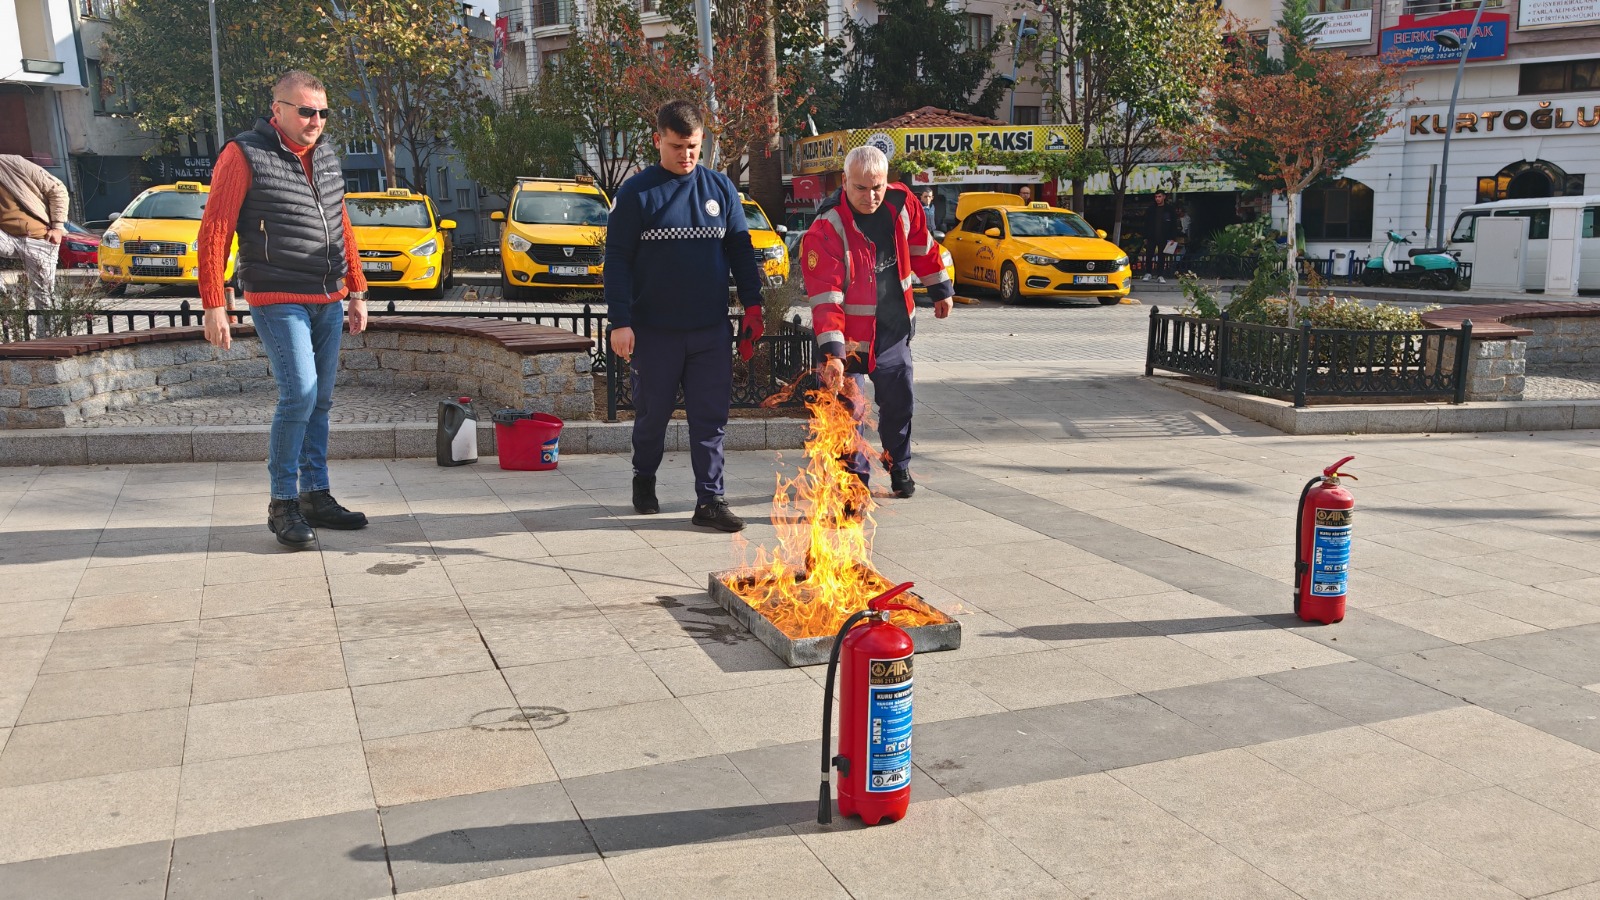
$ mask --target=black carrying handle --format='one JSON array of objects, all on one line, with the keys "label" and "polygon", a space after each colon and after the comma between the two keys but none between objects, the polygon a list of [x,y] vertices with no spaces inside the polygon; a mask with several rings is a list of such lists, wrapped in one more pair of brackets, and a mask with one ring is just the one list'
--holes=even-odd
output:
[{"label": "black carrying handle", "polygon": [[861,620],[875,613],[872,609],[864,609],[852,614],[843,624],[837,633],[830,655],[826,677],[821,746],[821,778],[817,820],[819,824],[831,824],[832,818],[831,787],[831,771],[834,764],[834,757],[830,752],[832,748],[831,735],[831,723],[836,672],[843,640],[847,632]]}]

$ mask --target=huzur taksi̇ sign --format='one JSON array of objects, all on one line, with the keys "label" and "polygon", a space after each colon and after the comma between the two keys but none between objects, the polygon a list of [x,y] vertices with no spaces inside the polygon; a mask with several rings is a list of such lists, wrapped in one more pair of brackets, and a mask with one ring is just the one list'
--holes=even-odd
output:
[{"label": "huzur taksi\u0307 sign", "polygon": [[[1600,96],[1585,98],[1541,101],[1531,100],[1491,103],[1458,104],[1453,139],[1479,137],[1513,137],[1531,134],[1550,135],[1600,134]],[[1448,107],[1405,110],[1404,115],[1406,141],[1442,139],[1447,131]]]},{"label": "huzur taksi\u0307 sign", "polygon": [[897,155],[918,151],[937,151],[947,153],[969,152],[983,147],[1016,152],[1064,152],[1081,150],[1083,144],[1080,127],[1071,125],[1044,126],[986,126],[892,129],[860,129],[834,132],[801,140],[795,145],[795,174],[812,174],[842,170],[844,157],[850,150],[863,145],[877,146],[892,161]]}]

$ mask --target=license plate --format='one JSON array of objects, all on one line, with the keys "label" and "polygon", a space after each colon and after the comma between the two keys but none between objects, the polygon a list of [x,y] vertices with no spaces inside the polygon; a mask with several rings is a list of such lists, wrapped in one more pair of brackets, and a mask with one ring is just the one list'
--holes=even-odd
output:
[{"label": "license plate", "polygon": [[134,257],[132,261],[133,265],[140,266],[163,267],[178,268],[180,263],[179,259],[168,257]]},{"label": "license plate", "polygon": [[363,272],[384,272],[391,271],[393,265],[389,262],[383,261],[362,261],[361,266]]},{"label": "license plate", "polygon": [[551,274],[561,276],[579,276],[588,274],[588,267],[582,266],[552,265],[550,268]]},{"label": "license plate", "polygon": [[1074,283],[1085,284],[1103,284],[1107,283],[1107,276],[1103,275],[1078,275],[1074,277]]}]

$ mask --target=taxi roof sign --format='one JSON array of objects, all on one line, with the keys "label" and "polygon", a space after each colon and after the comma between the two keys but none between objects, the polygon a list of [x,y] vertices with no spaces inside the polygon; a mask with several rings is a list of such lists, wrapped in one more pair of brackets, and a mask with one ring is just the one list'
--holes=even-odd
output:
[{"label": "taxi roof sign", "polygon": [[385,192],[385,196],[396,197],[408,197],[412,196],[412,192],[406,188],[388,188]]},{"label": "taxi roof sign", "polygon": [[1046,209],[1050,208],[1048,203],[1044,201],[1033,201],[1028,204],[1029,208],[1036,209]]},{"label": "taxi roof sign", "polygon": [[201,187],[200,182],[190,181],[179,181],[174,184],[175,190],[186,192],[199,192]]}]

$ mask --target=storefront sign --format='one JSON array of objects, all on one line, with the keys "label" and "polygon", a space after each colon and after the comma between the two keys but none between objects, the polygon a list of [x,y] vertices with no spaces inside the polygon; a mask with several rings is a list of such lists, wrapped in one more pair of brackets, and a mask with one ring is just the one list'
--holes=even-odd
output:
[{"label": "storefront sign", "polygon": [[[1474,15],[1472,11],[1459,11],[1423,19],[1405,15],[1399,17],[1399,26],[1381,31],[1380,54],[1408,54],[1407,61],[1412,64],[1458,63],[1461,51],[1444,49],[1434,39],[1435,32],[1453,31],[1465,46]],[[1488,60],[1505,58],[1507,54],[1507,38],[1509,31],[1509,14],[1485,12],[1480,21],[1470,46],[1468,60]]]},{"label": "storefront sign", "polygon": [[189,157],[173,155],[161,155],[150,158],[147,163],[150,176],[157,184],[181,181],[194,181],[207,182],[211,180],[214,161],[211,157]]},{"label": "storefront sign", "polygon": [[[1252,186],[1237,182],[1220,164],[1212,163],[1193,164],[1162,163],[1137,165],[1130,175],[1127,190],[1128,194],[1145,194],[1160,190],[1175,193],[1231,192],[1250,190]],[[1110,196],[1113,192],[1108,175],[1102,173],[1090,178],[1085,185],[1086,194]],[[1070,191],[1070,183],[1063,181],[1061,191]]]},{"label": "storefront sign", "polygon": [[1600,22],[1600,0],[1523,0],[1519,3],[1518,24],[1519,29],[1533,29]]},{"label": "storefront sign", "polygon": [[[1496,103],[1460,103],[1457,108],[1454,138],[1519,136],[1529,134],[1551,135],[1572,134],[1595,135],[1600,129],[1600,98],[1587,98],[1574,100]],[[1447,129],[1448,107],[1407,110],[1404,114],[1407,125],[1405,132],[1407,140],[1442,139]]]},{"label": "storefront sign", "polygon": [[1351,10],[1307,16],[1307,22],[1322,22],[1322,29],[1311,39],[1314,45],[1329,45],[1370,41],[1372,33],[1373,10],[1369,9]]},{"label": "storefront sign", "polygon": [[1017,152],[1064,152],[1080,150],[1082,146],[1081,130],[1077,126],[1058,125],[1054,126],[991,126],[909,129],[860,129],[830,133],[797,141],[795,170],[798,175],[842,170],[844,158],[850,150],[863,145],[877,146],[891,160],[904,153],[922,151],[953,153],[969,152],[984,147]]}]

